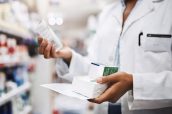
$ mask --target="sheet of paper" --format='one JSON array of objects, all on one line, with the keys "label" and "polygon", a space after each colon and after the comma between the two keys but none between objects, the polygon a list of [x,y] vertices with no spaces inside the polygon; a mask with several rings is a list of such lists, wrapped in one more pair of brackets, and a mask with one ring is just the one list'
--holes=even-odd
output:
[{"label": "sheet of paper", "polygon": [[54,91],[67,96],[80,99],[83,100],[85,100],[90,99],[86,97],[81,95],[74,92],[73,93],[72,84],[60,83],[54,83],[52,84],[47,84],[41,85],[42,87],[47,88]]}]

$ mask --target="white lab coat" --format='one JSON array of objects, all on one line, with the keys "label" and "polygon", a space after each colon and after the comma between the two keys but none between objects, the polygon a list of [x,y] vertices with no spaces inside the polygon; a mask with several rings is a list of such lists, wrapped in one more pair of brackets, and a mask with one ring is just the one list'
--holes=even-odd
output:
[{"label": "white lab coat", "polygon": [[[123,114],[172,114],[172,39],[170,36],[172,33],[172,0],[142,0],[133,10],[126,22],[124,26],[122,34],[120,35],[122,28],[122,15],[124,8],[120,1],[115,3],[104,10],[100,16],[99,22],[99,26],[94,40],[88,50],[88,56],[84,57],[78,54],[73,51],[73,55],[69,69],[63,61],[57,61],[57,73],[67,79],[72,79],[72,76],[80,75],[84,75],[88,73],[89,67],[90,62],[94,62],[112,65],[114,64],[115,56],[115,52],[117,45],[119,37],[120,39],[120,70],[133,74],[133,91],[128,93],[123,97],[122,102],[122,110]],[[163,36],[150,37],[149,33],[155,35],[159,34]],[[140,35],[141,32],[144,35]]]}]

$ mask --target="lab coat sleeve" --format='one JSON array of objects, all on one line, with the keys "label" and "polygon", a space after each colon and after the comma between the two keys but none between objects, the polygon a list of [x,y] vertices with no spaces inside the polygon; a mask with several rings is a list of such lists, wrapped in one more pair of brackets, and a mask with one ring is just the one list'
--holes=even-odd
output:
[{"label": "lab coat sleeve", "polygon": [[87,56],[83,56],[79,54],[73,50],[72,51],[72,58],[69,66],[61,59],[57,61],[56,68],[56,69],[58,76],[68,81],[72,81],[73,77],[76,76],[84,76],[88,75],[89,68],[91,64],[91,62],[96,62],[93,60],[96,60],[96,52],[95,54],[97,47],[97,43],[96,43],[98,39],[98,38],[95,34],[95,36],[89,46],[88,50],[88,54]]},{"label": "lab coat sleeve", "polygon": [[84,57],[72,50],[72,57],[70,65],[68,66],[62,59],[58,59],[56,63],[56,71],[59,77],[61,77],[61,78],[71,82],[73,78],[73,76],[86,75],[88,71],[89,64],[89,60],[88,57]]},{"label": "lab coat sleeve", "polygon": [[159,108],[172,107],[172,71],[163,71],[165,72],[157,73],[151,73],[137,74],[133,74],[133,91],[131,91],[128,93],[128,97],[129,109],[132,110],[149,109],[155,109]]},{"label": "lab coat sleeve", "polygon": [[90,44],[89,48],[88,49],[88,54],[87,56],[83,56],[79,54],[73,50],[72,51],[72,58],[69,66],[61,59],[57,60],[56,67],[56,71],[59,77],[61,77],[61,78],[71,82],[72,81],[74,76],[84,76],[88,75],[89,68],[91,64],[91,62],[96,62],[93,60],[96,60],[96,53],[95,53],[97,48],[95,47],[97,47],[97,43],[96,43],[98,39],[96,35],[95,36]]}]

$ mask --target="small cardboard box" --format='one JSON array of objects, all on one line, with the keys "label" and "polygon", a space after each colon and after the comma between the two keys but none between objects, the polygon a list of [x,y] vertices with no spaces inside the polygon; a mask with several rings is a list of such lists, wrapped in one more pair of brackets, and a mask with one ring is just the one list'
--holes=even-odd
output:
[{"label": "small cardboard box", "polygon": [[75,77],[72,84],[73,88],[73,91],[84,96],[85,96],[89,98],[95,98],[99,96],[101,94],[107,89],[107,85],[105,84],[99,84],[94,81],[90,81],[90,78],[87,76],[82,77],[84,76],[80,77]]},{"label": "small cardboard box", "polygon": [[118,67],[114,66],[108,66],[96,64],[92,63],[90,66],[88,76],[89,74],[90,79],[93,81],[94,81],[98,78],[103,76],[107,76],[112,74],[118,72]]},{"label": "small cardboard box", "polygon": [[100,84],[96,82],[96,79],[103,76],[107,76],[111,74],[116,73],[118,71],[118,67],[110,66],[98,65],[92,64],[90,67],[89,75],[87,76],[82,76],[74,77],[72,85],[73,89],[73,91],[77,93],[87,97],[90,98],[95,98],[102,94],[107,88],[107,84]]}]

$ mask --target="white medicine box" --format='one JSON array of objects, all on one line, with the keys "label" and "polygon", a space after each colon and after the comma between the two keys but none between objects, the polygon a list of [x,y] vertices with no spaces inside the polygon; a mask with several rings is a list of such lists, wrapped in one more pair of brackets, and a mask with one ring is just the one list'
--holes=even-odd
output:
[{"label": "white medicine box", "polygon": [[100,84],[96,82],[96,79],[103,76],[107,76],[111,74],[116,73],[118,71],[118,67],[112,66],[99,65],[95,64],[92,64],[91,63],[90,68],[89,72],[87,76],[80,76],[74,77],[72,84],[73,90],[75,92],[84,96],[88,97],[88,99],[95,98],[101,95],[107,88],[107,84]]}]

